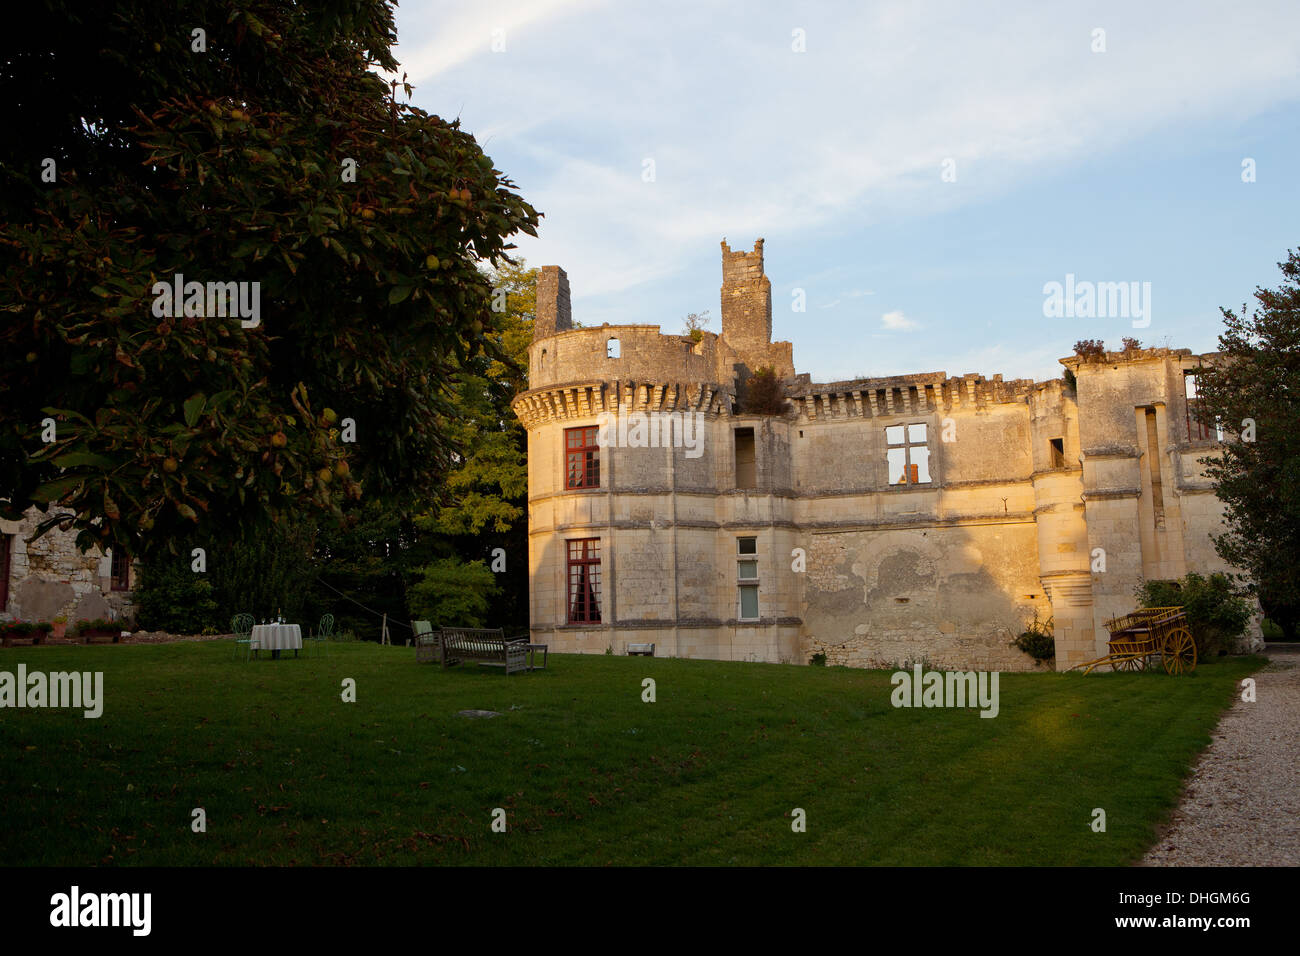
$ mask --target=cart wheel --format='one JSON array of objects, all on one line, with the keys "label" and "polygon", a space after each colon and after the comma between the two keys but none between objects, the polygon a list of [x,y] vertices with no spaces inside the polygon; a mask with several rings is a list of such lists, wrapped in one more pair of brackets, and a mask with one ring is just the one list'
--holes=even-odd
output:
[{"label": "cart wheel", "polygon": [[1116,660],[1112,664],[1113,671],[1135,672],[1141,670],[1141,659],[1129,657]]},{"label": "cart wheel", "polygon": [[1194,670],[1197,662],[1197,651],[1193,637],[1187,629],[1179,627],[1171,631],[1162,645],[1162,657],[1166,672],[1172,675],[1187,673]]}]

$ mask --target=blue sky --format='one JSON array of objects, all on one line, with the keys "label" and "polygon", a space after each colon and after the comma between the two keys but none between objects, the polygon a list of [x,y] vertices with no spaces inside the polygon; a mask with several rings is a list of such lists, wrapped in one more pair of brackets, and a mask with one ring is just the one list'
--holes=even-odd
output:
[{"label": "blue sky", "polygon": [[[1079,338],[1100,338],[1116,349],[1122,336],[1205,352],[1215,348],[1222,306],[1235,308],[1281,278],[1275,264],[1300,243],[1300,3],[926,3],[600,2],[596,0],[488,0],[454,3],[407,0],[397,11],[397,57],[414,85],[414,104],[461,123],[544,216],[538,238],[519,237],[519,253],[533,266],[558,263],[570,275],[575,319],[588,325],[650,323],[678,333],[685,313],[707,309],[719,332],[720,240],[748,250],[762,236],[773,293],[774,339],[793,341],[796,368],[818,381],[929,371],[1048,378]],[[1150,283],[1151,326],[1135,330],[1127,317],[1046,318],[1044,284],[1075,281]],[[794,289],[804,290],[806,311],[791,310]],[[1255,162],[1255,182],[1241,181],[1246,158]],[[644,181],[645,160],[654,160],[654,181]]]}]

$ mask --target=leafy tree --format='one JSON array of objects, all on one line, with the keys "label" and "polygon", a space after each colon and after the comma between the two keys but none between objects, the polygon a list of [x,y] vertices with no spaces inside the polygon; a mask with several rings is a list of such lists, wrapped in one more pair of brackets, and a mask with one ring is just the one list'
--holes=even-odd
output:
[{"label": "leafy tree", "polygon": [[[57,522],[79,528],[78,544],[120,546],[147,561],[160,549],[182,553],[231,532],[264,530],[277,515],[334,514],[365,491],[396,507],[426,499],[451,459],[452,372],[492,348],[490,292],[479,263],[502,263],[516,230],[535,235],[537,215],[460,126],[401,103],[370,68],[395,69],[393,5],[382,0],[325,0],[307,5],[258,0],[128,0],[111,4],[34,0],[27,24],[0,39],[0,94],[13,135],[0,140],[0,336],[0,511],[12,519],[34,502],[51,510],[41,533]],[[164,307],[163,292],[177,274],[201,283],[245,282],[258,284],[259,324],[210,314],[216,305],[187,293],[179,316]],[[56,420],[55,441],[47,442],[46,418]],[[355,443],[341,432],[346,418],[355,426]]]},{"label": "leafy tree", "polygon": [[1225,509],[1226,530],[1214,539],[1219,556],[1240,570],[1271,605],[1294,609],[1300,605],[1300,252],[1290,250],[1287,262],[1278,263],[1284,278],[1278,290],[1256,289],[1257,308],[1248,315],[1244,303],[1239,313],[1221,308],[1226,328],[1219,337],[1220,358],[1200,371],[1197,384],[1204,421],[1221,422],[1230,436],[1217,455],[1202,460]]},{"label": "leafy tree", "polygon": [[500,591],[495,575],[482,560],[466,562],[456,556],[437,559],[425,568],[423,578],[411,588],[410,601],[414,618],[448,626],[483,627],[488,616],[492,600]]},{"label": "leafy tree", "polygon": [[233,611],[223,618],[211,581],[205,575],[193,572],[189,559],[159,555],[157,560],[142,566],[133,597],[136,604],[136,623],[141,629],[187,635],[208,632],[227,632]]},{"label": "leafy tree", "polygon": [[314,624],[320,613],[308,599],[310,590],[319,572],[314,556],[316,529],[315,523],[294,523],[284,520],[260,534],[217,541],[207,552],[207,573],[213,585],[214,597],[228,618],[239,612],[251,612],[259,622],[281,612],[288,620],[306,625]]}]

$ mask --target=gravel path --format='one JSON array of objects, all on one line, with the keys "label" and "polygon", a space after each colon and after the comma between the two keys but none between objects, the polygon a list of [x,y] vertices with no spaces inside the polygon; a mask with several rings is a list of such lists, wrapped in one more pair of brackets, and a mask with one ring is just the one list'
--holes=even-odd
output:
[{"label": "gravel path", "polygon": [[1147,866],[1300,866],[1300,646],[1273,644],[1265,652],[1272,662],[1256,675],[1256,703],[1245,703],[1239,697],[1214,731],[1212,743],[1194,767],[1181,804],[1172,817],[1171,824],[1140,864]]}]

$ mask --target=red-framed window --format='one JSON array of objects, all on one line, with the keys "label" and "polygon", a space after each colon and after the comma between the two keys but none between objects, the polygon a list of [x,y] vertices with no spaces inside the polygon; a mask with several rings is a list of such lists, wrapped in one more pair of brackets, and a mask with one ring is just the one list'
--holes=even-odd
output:
[{"label": "red-framed window", "polygon": [[568,624],[601,623],[600,597],[601,585],[600,538],[567,540],[568,551],[567,560],[567,592]]},{"label": "red-framed window", "polygon": [[566,460],[566,489],[597,488],[600,484],[600,464],[598,438],[598,428],[594,426],[565,429]]},{"label": "red-framed window", "polygon": [[111,564],[111,591],[126,591],[131,589],[130,573],[131,569],[131,559],[120,547],[112,549]]},{"label": "red-framed window", "polygon": [[9,581],[11,569],[11,559],[12,535],[0,534],[0,612],[6,608],[8,599]]}]

